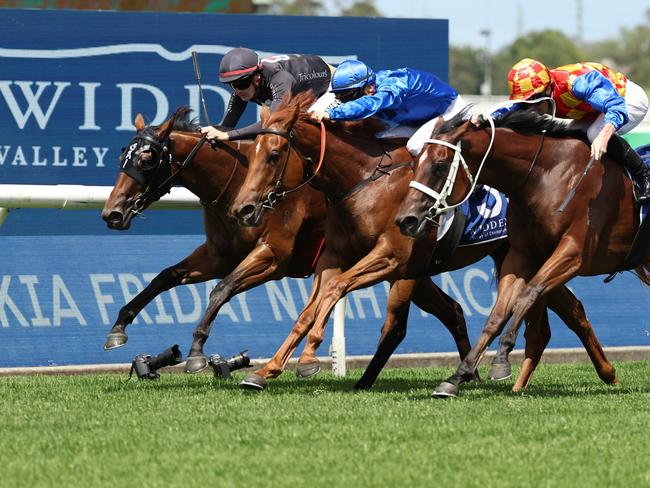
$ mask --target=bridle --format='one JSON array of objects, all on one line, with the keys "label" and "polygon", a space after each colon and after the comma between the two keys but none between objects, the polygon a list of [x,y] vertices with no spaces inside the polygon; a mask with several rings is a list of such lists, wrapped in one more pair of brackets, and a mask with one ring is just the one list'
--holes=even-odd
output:
[{"label": "bridle", "polygon": [[[138,177],[133,175],[126,166],[133,158],[139,156],[142,151],[149,150],[153,153],[154,158],[158,158],[157,164],[153,165],[149,168],[141,171],[145,173],[159,168],[164,164],[167,154],[167,161],[171,168],[173,161],[171,152],[169,149],[169,137],[167,136],[162,142],[157,140],[146,134],[136,134],[130,142],[128,147],[129,151],[125,154],[121,168],[122,171],[131,176],[137,181]],[[198,151],[207,140],[204,134],[181,164],[180,162],[178,170],[172,173],[158,185],[148,184],[143,193],[134,201],[131,212],[138,214],[150,204],[169,192],[174,183],[178,180],[183,169],[188,166]],[[140,141],[148,143],[139,147]],[[131,155],[134,150],[135,154]]]},{"label": "bridle", "polygon": [[[456,145],[446,141],[438,139],[428,139],[423,142],[426,144],[435,144],[444,146],[454,151],[454,157],[450,164],[450,168],[442,188],[439,193],[428,186],[413,180],[409,184],[409,186],[426,194],[434,200],[433,205],[426,210],[424,218],[435,224],[435,217],[463,204],[473,192],[475,188],[484,164],[493,145],[495,134],[495,128],[493,119],[488,115],[487,119],[491,127],[491,136],[489,145],[475,175],[472,174],[462,154],[460,140]],[[470,187],[464,198],[458,203],[451,205],[447,203],[447,199],[451,194],[455,183],[459,168],[461,165],[470,183]]]},{"label": "bridle", "polygon": [[[321,130],[319,160],[313,173],[305,180],[292,189],[282,190],[283,181],[288,165],[288,163],[295,138],[293,130],[285,131],[269,128],[260,129],[258,135],[270,134],[278,136],[287,140],[288,146],[282,168],[274,184],[273,189],[264,198],[261,203],[263,208],[270,210],[274,210],[274,205],[286,198],[288,194],[294,192],[311,183],[312,179],[317,176],[323,164],[326,146],[326,131],[324,123],[321,120],[320,125]],[[303,155],[294,149],[301,159],[309,163],[313,163],[312,159]]]}]

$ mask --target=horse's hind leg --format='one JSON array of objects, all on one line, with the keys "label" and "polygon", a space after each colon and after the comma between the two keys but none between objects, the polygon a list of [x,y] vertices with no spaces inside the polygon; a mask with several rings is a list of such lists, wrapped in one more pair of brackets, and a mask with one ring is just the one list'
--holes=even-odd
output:
[{"label": "horse's hind leg", "polygon": [[549,341],[551,336],[547,310],[543,303],[537,303],[526,316],[526,327],[524,336],[526,341],[525,348],[525,356],[517,379],[512,389],[514,393],[528,386],[533,373]]},{"label": "horse's hind leg", "polygon": [[549,292],[547,300],[548,307],[558,315],[570,329],[574,331],[581,341],[587,352],[601,380],[607,384],[618,384],[618,380],[614,366],[609,361],[606,356],[591,324],[587,318],[583,305],[565,285]]},{"label": "horse's hind leg", "polygon": [[200,283],[217,277],[218,267],[210,257],[206,245],[202,244],[193,253],[180,262],[163,270],[139,293],[130,301],[120,309],[117,319],[109,333],[104,345],[105,350],[115,349],[124,345],[129,340],[124,330],[146,306],[160,294],[178,285],[192,283]]},{"label": "horse's hind leg", "polygon": [[383,326],[378,346],[374,355],[359,381],[355,385],[355,389],[364,390],[371,388],[379,374],[392,354],[406,336],[407,322],[411,298],[420,280],[397,280],[391,287],[387,302],[386,319]]}]

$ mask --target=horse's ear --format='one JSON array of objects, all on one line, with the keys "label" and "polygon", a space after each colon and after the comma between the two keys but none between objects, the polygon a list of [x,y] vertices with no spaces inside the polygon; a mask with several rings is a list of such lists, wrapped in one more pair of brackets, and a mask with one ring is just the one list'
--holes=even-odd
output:
[{"label": "horse's ear", "polygon": [[266,126],[266,124],[270,116],[270,108],[267,106],[263,106],[261,110],[260,115],[261,121],[263,126]]},{"label": "horse's ear", "polygon": [[141,113],[137,113],[137,114],[134,120],[134,125],[136,129],[136,130],[140,131],[141,130],[145,127],[145,123],[143,115]]},{"label": "horse's ear", "polygon": [[160,126],[159,127],[157,131],[157,134],[160,139],[164,139],[169,136],[170,132],[171,134],[173,124],[174,116],[172,116]]}]

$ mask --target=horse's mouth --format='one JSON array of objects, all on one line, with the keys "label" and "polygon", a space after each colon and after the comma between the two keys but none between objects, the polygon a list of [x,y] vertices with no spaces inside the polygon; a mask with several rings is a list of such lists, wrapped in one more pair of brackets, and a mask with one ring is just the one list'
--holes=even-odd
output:
[{"label": "horse's mouth", "polygon": [[133,218],[138,213],[135,209],[136,207],[135,202],[138,200],[134,198],[128,201],[127,205],[121,208],[113,208],[104,219],[110,229],[123,231],[129,229]]}]

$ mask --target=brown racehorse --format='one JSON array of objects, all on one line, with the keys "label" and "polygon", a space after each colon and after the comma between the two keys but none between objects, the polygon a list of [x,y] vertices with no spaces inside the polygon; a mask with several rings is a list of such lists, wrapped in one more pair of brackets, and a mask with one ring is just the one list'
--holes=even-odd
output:
[{"label": "brown racehorse", "polygon": [[[247,162],[246,153],[253,143],[218,143],[211,149],[207,144],[200,147],[189,164],[182,165],[200,140],[199,125],[187,121],[190,109],[181,108],[161,127],[145,127],[142,117],[138,116],[135,124],[138,132],[122,155],[121,171],[102,213],[109,227],[122,230],[129,228],[133,216],[167,191],[172,184],[182,184],[203,200],[206,241],[184,260],[158,274],[145,289],[121,309],[104,347],[110,349],[122,346],[127,340],[125,329],[145,306],[161,293],[180,284],[197,283],[216,278],[223,278],[211,294],[206,312],[195,332],[186,368],[190,372],[199,371],[206,366],[203,348],[213,321],[220,307],[235,294],[270,280],[287,276],[302,277],[310,273],[316,250],[324,231],[325,200],[320,192],[306,186],[289,199],[281,203],[254,228],[242,228],[227,212],[235,192],[243,181]],[[467,341],[466,327],[460,306],[428,280],[420,280],[414,300],[420,308],[439,317],[451,331],[457,341]],[[397,289],[390,294],[387,306],[387,321],[402,321],[404,303]],[[320,280],[320,271],[317,264],[315,282]],[[298,156],[293,152],[290,156],[291,161]]]},{"label": "brown racehorse", "polygon": [[[267,378],[278,376],[302,338],[309,330],[309,343],[298,360],[307,372],[316,371],[315,349],[322,341],[328,317],[336,302],[348,292],[386,280],[404,289],[404,302],[408,307],[408,294],[413,281],[403,279],[426,274],[429,254],[421,249],[432,249],[437,234],[433,231],[423,243],[404,237],[393,223],[398,208],[413,176],[411,166],[400,163],[411,159],[403,144],[378,140],[373,136],[380,128],[377,120],[371,119],[354,123],[329,124],[325,143],[320,128],[309,121],[306,111],[313,101],[313,96],[302,92],[269,117],[263,118],[263,131],[256,139],[255,152],[250,154],[250,167],[245,181],[233,203],[233,209],[245,225],[253,225],[259,220],[266,206],[285,191],[299,186],[304,174],[316,173],[309,182],[323,191],[331,202],[328,212],[326,228],[326,250],[321,259],[324,270],[293,330],[270,362],[245,380],[247,386],[264,388]],[[607,382],[614,374],[613,367],[607,361],[578,300],[566,288],[560,287],[548,304],[577,334],[590,352],[599,375]],[[489,254],[497,256],[505,251],[502,241],[460,248],[440,271],[457,269],[475,262]],[[406,324],[405,320],[397,330],[382,330],[380,346],[385,362],[404,336]],[[383,364],[377,358],[377,364],[371,364],[356,388],[369,388]],[[303,156],[302,160],[288,160],[288,152],[292,146]],[[324,143],[325,160],[321,168],[314,167]],[[506,362],[511,348],[500,349],[500,363]],[[545,313],[537,317],[541,327],[548,329],[548,319]]]},{"label": "brown racehorse", "polygon": [[[563,212],[558,210],[586,167],[590,152],[589,145],[580,134],[566,131],[554,120],[531,111],[512,112],[498,122],[496,128],[487,120],[477,127],[463,119],[462,113],[439,129],[436,138],[422,152],[414,181],[415,188],[410,189],[396,221],[407,235],[416,235],[424,228],[422,216],[434,214],[463,199],[471,189],[471,181],[487,184],[505,193],[510,198],[507,219],[510,247],[502,265],[497,299],[478,342],[454,374],[436,389],[434,396],[457,396],[461,383],[469,379],[486,348],[509,320],[504,339],[512,343],[524,315],[539,312],[545,300],[572,278],[579,275],[596,275],[615,271],[620,268],[632,242],[638,222],[631,182],[620,165],[609,156],[594,166],[581,183],[573,199]],[[527,328],[525,356],[520,375],[514,387],[515,391],[527,386],[549,338],[545,331]],[[644,265],[636,269],[641,280],[648,285],[648,268]],[[611,376],[603,378],[607,383],[618,383],[612,369]]]}]

